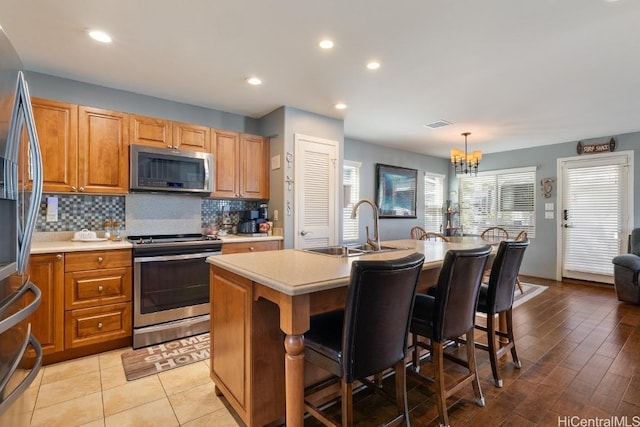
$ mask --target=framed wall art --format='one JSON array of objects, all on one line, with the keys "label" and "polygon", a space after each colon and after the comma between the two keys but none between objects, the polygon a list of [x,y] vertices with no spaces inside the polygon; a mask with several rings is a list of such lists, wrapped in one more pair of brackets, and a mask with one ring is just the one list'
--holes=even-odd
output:
[{"label": "framed wall art", "polygon": [[376,164],[376,201],[379,211],[379,218],[416,218],[417,170],[406,168],[382,164]]}]

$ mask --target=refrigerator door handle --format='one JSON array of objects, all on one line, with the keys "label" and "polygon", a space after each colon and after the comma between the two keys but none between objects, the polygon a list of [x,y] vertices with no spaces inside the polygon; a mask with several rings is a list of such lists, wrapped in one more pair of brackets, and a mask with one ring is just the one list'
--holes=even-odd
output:
[{"label": "refrigerator door handle", "polygon": [[42,365],[43,356],[42,347],[35,337],[31,333],[31,326],[29,323],[27,330],[27,338],[22,346],[21,350],[15,360],[14,360],[10,369],[5,377],[0,379],[0,395],[3,395],[9,381],[12,376],[17,369],[29,345],[33,347],[36,353],[36,359],[33,367],[27,375],[13,391],[0,402],[0,416],[26,391],[36,377]]},{"label": "refrigerator door handle", "polygon": [[[42,165],[42,159],[28,87],[26,81],[22,72],[19,72],[16,98],[19,98],[19,107],[18,111],[20,122],[24,119],[28,136],[29,148],[31,155],[32,172],[33,176],[29,207],[26,217],[25,225],[19,236],[19,243],[17,265],[18,274],[24,273],[28,264],[28,258],[30,254],[32,236],[36,222],[42,195],[43,184]],[[19,147],[21,126],[12,133],[14,147]],[[16,148],[16,152],[20,149]]]},{"label": "refrigerator door handle", "polygon": [[32,292],[34,296],[33,300],[24,308],[12,315],[0,321],[0,334],[11,328],[35,312],[41,302],[41,291],[36,285],[29,281],[26,284],[0,308],[0,318],[5,310],[22,297],[28,292]]}]

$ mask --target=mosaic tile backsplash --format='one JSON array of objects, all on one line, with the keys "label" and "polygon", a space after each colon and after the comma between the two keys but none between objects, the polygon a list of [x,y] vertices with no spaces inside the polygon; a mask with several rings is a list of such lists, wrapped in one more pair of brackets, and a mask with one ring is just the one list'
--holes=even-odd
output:
[{"label": "mosaic tile backsplash", "polygon": [[[35,231],[40,232],[75,231],[84,229],[95,230],[103,230],[103,224],[105,220],[112,218],[120,223],[125,229],[125,196],[50,194],[43,194]],[[58,201],[58,221],[52,222],[47,222],[47,201],[48,197],[56,197]]]},{"label": "mosaic tile backsplash", "polygon": [[[97,231],[104,229],[103,225],[104,221],[111,218],[121,223],[126,236],[126,196],[59,194],[43,193],[35,231],[42,232],[76,231],[86,229]],[[258,208],[262,201],[234,200],[224,200],[201,198],[200,203],[200,225],[203,230],[214,223],[219,228],[222,224],[223,212],[228,212],[234,224],[239,221],[241,211]],[[58,221],[52,222],[47,222],[47,201],[48,197],[56,197],[58,201]],[[151,200],[158,202],[146,207],[155,210],[164,210],[166,205],[161,202],[170,199],[157,196]],[[127,197],[139,197],[134,194]]]}]

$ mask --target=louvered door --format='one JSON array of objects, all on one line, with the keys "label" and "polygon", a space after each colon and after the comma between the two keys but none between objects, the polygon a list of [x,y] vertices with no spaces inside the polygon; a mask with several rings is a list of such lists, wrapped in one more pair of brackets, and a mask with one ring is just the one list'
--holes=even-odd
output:
[{"label": "louvered door", "polygon": [[338,244],[338,207],[337,198],[338,176],[338,142],[295,134],[295,185],[291,185],[295,192],[295,201],[294,226],[296,237],[294,244],[294,248],[306,248]]}]

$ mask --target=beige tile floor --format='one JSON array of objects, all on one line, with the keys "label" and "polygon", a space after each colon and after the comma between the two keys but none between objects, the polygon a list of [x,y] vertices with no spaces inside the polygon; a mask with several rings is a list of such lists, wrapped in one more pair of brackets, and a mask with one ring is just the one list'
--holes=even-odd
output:
[{"label": "beige tile floor", "polygon": [[194,427],[202,426],[233,427],[242,425],[214,392],[214,384],[209,375],[209,361],[198,362],[128,382],[125,377],[120,354],[130,349],[126,348],[43,367],[28,392],[28,406],[31,413],[31,426],[62,426],[111,427],[142,426],[167,427],[177,426]]}]

